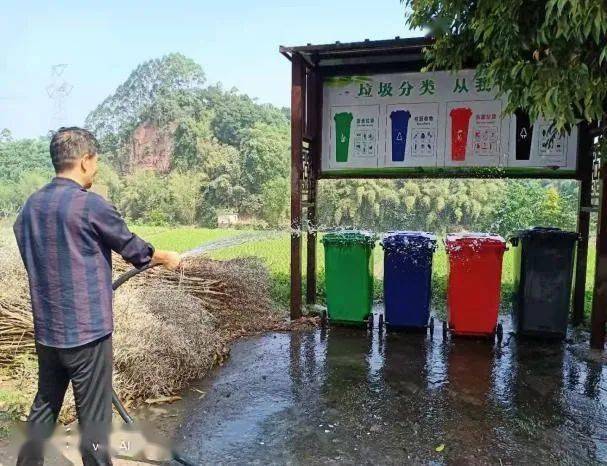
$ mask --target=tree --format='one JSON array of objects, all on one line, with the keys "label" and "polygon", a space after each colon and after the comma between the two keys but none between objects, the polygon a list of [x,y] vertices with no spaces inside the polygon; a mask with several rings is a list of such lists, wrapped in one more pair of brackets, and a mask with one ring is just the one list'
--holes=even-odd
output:
[{"label": "tree", "polygon": [[173,172],[168,177],[167,183],[171,198],[171,207],[176,222],[187,225],[194,225],[196,222],[197,208],[199,204],[201,187],[206,181],[206,175],[200,172],[188,171],[187,173]]},{"label": "tree", "polygon": [[99,184],[107,187],[109,200],[115,204],[118,204],[120,200],[123,187],[123,181],[118,174],[105,160],[105,156],[101,155],[98,165],[98,172],[96,176],[95,184]]},{"label": "tree", "polygon": [[174,145],[173,156],[171,160],[171,168],[181,170],[195,169],[200,167],[201,161],[200,145],[207,141],[212,139],[212,133],[210,127],[210,118],[204,117],[198,120],[189,116],[180,120],[177,124],[174,134]]},{"label": "tree", "polygon": [[534,226],[544,226],[539,216],[538,202],[542,202],[544,198],[544,190],[539,182],[534,180],[509,180],[506,186],[505,192],[497,206],[498,207],[494,215],[491,230],[507,235],[513,233],[518,230],[528,228]]},{"label": "tree", "polygon": [[571,127],[580,120],[595,121],[602,119],[606,111],[607,95],[607,3],[601,0],[537,0],[529,1],[511,0],[489,1],[437,0],[402,0],[406,7],[410,8],[407,23],[414,28],[429,27],[436,40],[434,45],[426,51],[432,69],[458,69],[477,63],[477,77],[504,92],[508,102],[507,113],[523,107],[534,120],[539,116],[555,121],[558,131]]},{"label": "tree", "polygon": [[131,175],[125,177],[125,183],[118,203],[118,207],[123,215],[129,219],[138,222],[143,222],[153,225],[162,225],[170,222],[174,222],[175,213],[171,203],[171,194],[166,185],[166,181],[160,176],[151,171],[138,171]]},{"label": "tree", "polygon": [[571,203],[578,200],[574,197],[566,194],[558,190],[556,186],[550,185],[545,188],[543,201],[538,212],[541,221],[540,225],[545,225],[562,228],[568,230],[576,230],[576,221],[575,208],[572,208]]},{"label": "tree", "polygon": [[204,139],[199,141],[197,146],[199,161],[199,165],[202,170],[211,180],[223,175],[228,175],[233,183],[239,183],[241,178],[241,173],[240,154],[237,149],[229,145],[223,144],[214,139]]},{"label": "tree", "polygon": [[263,185],[261,194],[262,202],[261,213],[264,220],[270,225],[275,227],[286,223],[287,214],[289,205],[289,183],[287,179],[278,177],[270,180]]},{"label": "tree", "polygon": [[320,224],[325,227],[338,226],[353,226],[382,231],[397,229],[409,229],[443,232],[456,228],[492,230],[491,225],[494,219],[495,209],[500,201],[500,193],[504,191],[505,182],[500,180],[324,180],[319,185],[319,200],[318,211]]},{"label": "tree", "polygon": [[0,185],[0,217],[12,215],[18,212],[29,196],[46,184],[50,181],[50,174],[36,171],[29,171],[21,174],[18,180],[14,181],[3,181]]},{"label": "tree", "polygon": [[15,191],[18,197],[19,204],[23,204],[29,196],[48,183],[50,180],[48,173],[35,171],[31,171],[23,174],[17,183]]},{"label": "tree", "polygon": [[5,139],[0,139],[0,180],[18,181],[24,173],[34,171],[51,175],[53,171],[49,150],[49,140],[45,138],[12,140],[10,136]]},{"label": "tree", "polygon": [[213,109],[214,115],[211,126],[216,137],[223,143],[239,146],[243,139],[243,130],[251,128],[256,124],[283,125],[288,123],[285,112],[269,104],[263,105],[259,104],[253,99],[246,95],[238,93],[235,88],[225,93],[220,85],[207,88],[205,94],[209,107]]},{"label": "tree", "polygon": [[240,146],[242,169],[245,186],[249,192],[257,194],[261,192],[261,187],[274,178],[285,178],[289,175],[290,145],[290,134],[288,125],[272,125],[260,123],[242,131],[241,146]]},{"label": "tree", "polygon": [[203,139],[198,142],[199,167],[209,181],[201,185],[200,202],[198,208],[198,216],[204,225],[216,225],[216,213],[218,209],[240,212],[246,191],[242,184],[242,173],[240,159],[240,154],[236,148],[219,142],[214,139]]}]

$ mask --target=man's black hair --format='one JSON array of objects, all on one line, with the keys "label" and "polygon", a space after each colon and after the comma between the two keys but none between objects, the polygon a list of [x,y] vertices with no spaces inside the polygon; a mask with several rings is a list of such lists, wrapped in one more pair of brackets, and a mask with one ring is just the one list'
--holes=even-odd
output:
[{"label": "man's black hair", "polygon": [[99,147],[95,137],[90,131],[77,127],[62,127],[54,133],[50,143],[50,152],[53,165],[57,174],[73,167],[75,163],[85,155],[97,155]]}]

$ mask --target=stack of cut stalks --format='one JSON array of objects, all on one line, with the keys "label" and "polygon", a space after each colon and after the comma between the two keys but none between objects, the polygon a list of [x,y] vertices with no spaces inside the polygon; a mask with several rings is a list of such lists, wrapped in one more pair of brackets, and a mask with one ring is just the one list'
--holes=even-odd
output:
[{"label": "stack of cut stalks", "polygon": [[7,365],[11,363],[17,355],[26,352],[30,352],[34,350],[33,332],[33,322],[29,310],[25,312],[8,305],[4,302],[0,300],[0,365]]},{"label": "stack of cut stalks", "polygon": [[[269,276],[264,266],[257,259],[239,259],[228,261],[214,261],[200,255],[186,258],[180,271],[173,272],[158,267],[142,273],[116,291],[114,308],[115,320],[114,342],[115,368],[115,385],[122,398],[136,400],[174,395],[193,380],[201,377],[211,368],[225,358],[229,341],[244,334],[275,328],[280,319],[273,309],[269,291]],[[15,246],[0,246],[0,365],[10,366],[18,355],[34,351],[33,327],[26,274]],[[115,258],[115,277],[131,267],[119,258]]]},{"label": "stack of cut stalks", "polygon": [[29,293],[25,271],[21,263],[21,259],[15,245],[0,245],[0,365],[10,365],[18,355],[34,350],[33,322],[29,298]]},{"label": "stack of cut stalks", "polygon": [[[266,268],[257,258],[247,258],[224,261],[211,260],[202,255],[194,255],[184,259],[181,270],[174,272],[161,268],[154,268],[137,276],[129,282],[133,286],[156,287],[160,286],[175,289],[199,299],[201,303],[217,320],[217,324],[226,338],[231,339],[246,333],[262,331],[273,327],[277,322],[270,295],[269,283],[270,279]],[[122,260],[115,260],[117,270],[123,271],[129,268]]]}]

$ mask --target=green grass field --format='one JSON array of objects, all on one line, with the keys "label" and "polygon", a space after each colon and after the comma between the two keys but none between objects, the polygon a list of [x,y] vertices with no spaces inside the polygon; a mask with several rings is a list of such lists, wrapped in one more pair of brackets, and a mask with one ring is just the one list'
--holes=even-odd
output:
[{"label": "green grass field", "polygon": [[175,250],[179,252],[184,252],[195,248],[205,243],[216,240],[240,235],[246,232],[246,230],[227,229],[216,229],[185,227],[179,227],[175,228],[167,227],[133,226],[131,230],[159,249]]}]

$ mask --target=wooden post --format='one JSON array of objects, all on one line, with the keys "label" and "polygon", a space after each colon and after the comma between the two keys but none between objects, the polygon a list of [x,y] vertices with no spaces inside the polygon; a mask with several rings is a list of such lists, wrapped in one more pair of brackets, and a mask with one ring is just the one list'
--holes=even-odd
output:
[{"label": "wooden post", "polygon": [[607,164],[603,163],[601,169],[600,186],[601,184],[597,228],[596,251],[596,262],[595,279],[591,320],[591,348],[603,350],[605,341],[605,326],[607,318]]},{"label": "wooden post", "polygon": [[307,217],[308,222],[307,243],[306,286],[306,304],[315,304],[316,300],[316,266],[317,256],[316,251],[317,241],[316,224],[317,226],[316,207],[316,187],[317,183],[315,178],[311,178],[309,188],[309,203]]},{"label": "wooden post", "polygon": [[589,240],[590,214],[589,209],[591,202],[592,158],[592,139],[588,131],[588,127],[587,123],[582,123],[579,128],[578,149],[578,155],[579,165],[578,170],[581,176],[579,192],[577,231],[580,235],[580,240],[577,247],[573,300],[571,321],[574,327],[584,322],[588,244]]},{"label": "wooden post", "polygon": [[302,180],[302,154],[304,123],[305,79],[305,69],[302,57],[298,54],[294,53],[292,57],[291,119],[291,250],[290,279],[290,319],[297,319],[301,317],[302,291],[301,234],[302,207],[301,198],[302,192],[301,188]]},{"label": "wooden post", "polygon": [[316,274],[317,264],[317,256],[316,252],[317,242],[317,212],[316,208],[317,190],[317,177],[321,161],[321,139],[322,85],[318,70],[311,70],[310,85],[308,91],[308,110],[310,129],[313,138],[310,148],[310,157],[307,218],[308,222],[307,243],[306,288],[306,304],[314,304],[316,301],[317,287],[317,278]]}]

